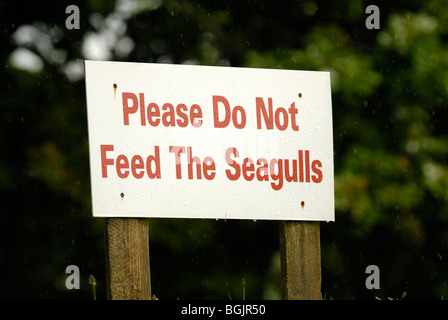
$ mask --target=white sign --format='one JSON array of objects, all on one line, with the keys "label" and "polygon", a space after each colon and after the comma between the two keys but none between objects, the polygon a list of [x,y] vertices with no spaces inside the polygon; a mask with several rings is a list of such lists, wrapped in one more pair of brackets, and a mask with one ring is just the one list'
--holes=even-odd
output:
[{"label": "white sign", "polygon": [[320,72],[178,65],[85,61],[93,215],[99,217],[177,217],[202,218],[334,221],[334,189],[332,115],[330,77],[329,72]]}]

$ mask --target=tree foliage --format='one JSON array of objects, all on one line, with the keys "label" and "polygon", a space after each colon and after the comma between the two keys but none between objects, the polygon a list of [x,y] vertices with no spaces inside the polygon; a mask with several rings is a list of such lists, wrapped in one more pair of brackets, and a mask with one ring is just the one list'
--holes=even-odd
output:
[{"label": "tree foliage", "polygon": [[[3,112],[1,123],[0,192],[2,196],[0,268],[5,276],[0,298],[90,298],[89,274],[94,274],[98,284],[98,298],[105,297],[103,236],[103,220],[91,217],[89,164],[83,59],[92,59],[163,63],[180,63],[308,70],[327,70],[331,72],[334,141],[336,222],[321,224],[323,293],[334,298],[353,299],[406,295],[410,298],[439,298],[447,295],[448,189],[447,153],[448,137],[448,8],[443,1],[400,1],[378,4],[381,14],[380,30],[368,30],[365,26],[367,4],[362,0],[320,2],[314,1],[226,1],[222,2],[157,0],[78,1],[82,23],[79,30],[65,29],[65,8],[72,3],[39,0],[33,3],[18,1],[0,4],[1,38],[1,108]],[[150,223],[151,273],[153,292],[162,299],[189,298],[241,298],[241,279],[245,278],[247,298],[278,298],[280,291],[278,248],[278,226],[276,222],[152,219]],[[79,265],[82,277],[81,290],[69,291],[65,288],[65,267],[70,264]],[[381,289],[370,291],[365,288],[365,268],[372,263],[381,269]]]}]

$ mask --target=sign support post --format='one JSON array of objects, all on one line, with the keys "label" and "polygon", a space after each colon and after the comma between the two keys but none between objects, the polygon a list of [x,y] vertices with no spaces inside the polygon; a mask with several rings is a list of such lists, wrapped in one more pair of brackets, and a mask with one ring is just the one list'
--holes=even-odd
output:
[{"label": "sign support post", "polygon": [[108,300],[151,300],[151,295],[149,249],[148,219],[140,218],[105,218],[105,236],[107,295]]},{"label": "sign support post", "polygon": [[321,287],[321,263],[320,240],[320,227],[319,222],[311,222],[279,221],[281,272],[281,277],[282,299],[287,300],[322,300]]}]

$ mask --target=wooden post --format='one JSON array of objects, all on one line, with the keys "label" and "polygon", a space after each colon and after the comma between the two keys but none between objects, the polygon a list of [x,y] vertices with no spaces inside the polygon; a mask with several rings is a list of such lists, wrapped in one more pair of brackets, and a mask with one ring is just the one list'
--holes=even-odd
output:
[{"label": "wooden post", "polygon": [[321,287],[321,263],[320,240],[320,233],[319,222],[310,222],[280,221],[280,245],[281,267],[281,277],[282,299],[287,300],[322,300]]},{"label": "wooden post", "polygon": [[108,300],[151,300],[151,295],[150,275],[149,252],[149,242],[148,219],[136,218],[106,218],[105,232],[105,236],[107,296]]}]

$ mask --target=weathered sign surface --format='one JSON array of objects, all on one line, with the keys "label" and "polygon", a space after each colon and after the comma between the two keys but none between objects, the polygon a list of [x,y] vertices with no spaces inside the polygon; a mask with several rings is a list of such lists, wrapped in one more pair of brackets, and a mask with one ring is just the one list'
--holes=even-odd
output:
[{"label": "weathered sign surface", "polygon": [[334,221],[333,138],[330,75],[325,72],[136,63],[85,61],[93,215],[100,217],[168,217]]}]

